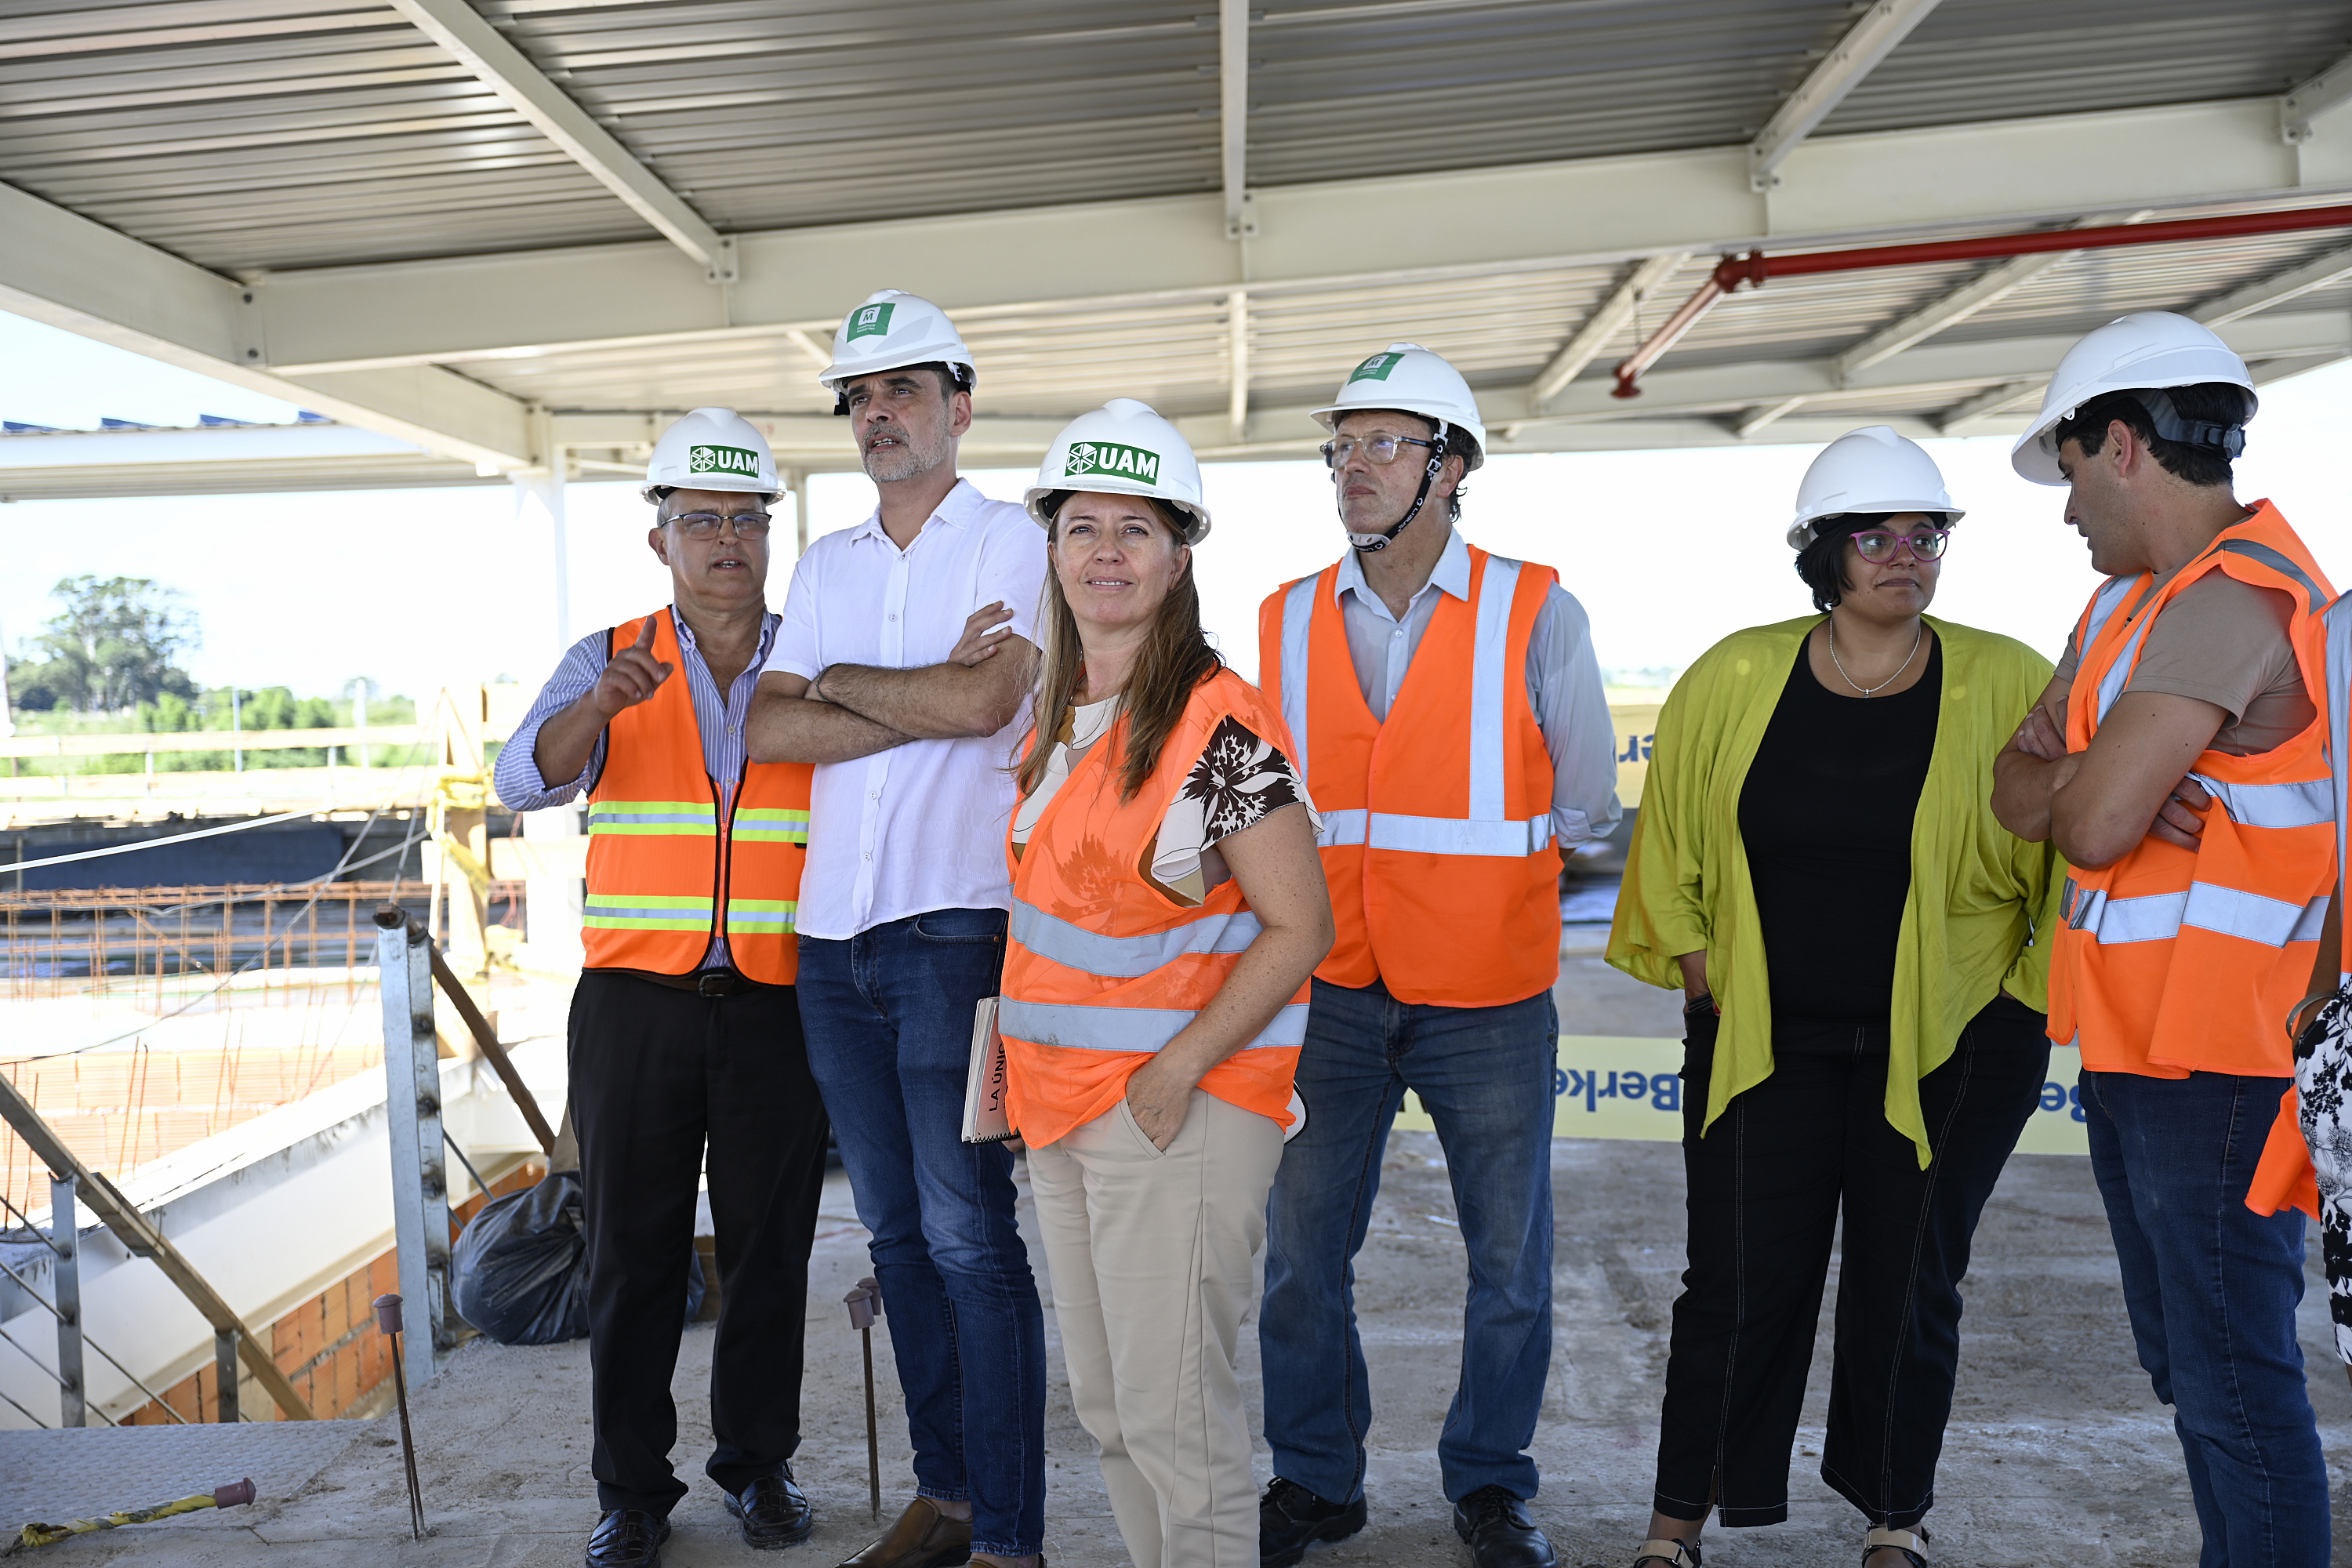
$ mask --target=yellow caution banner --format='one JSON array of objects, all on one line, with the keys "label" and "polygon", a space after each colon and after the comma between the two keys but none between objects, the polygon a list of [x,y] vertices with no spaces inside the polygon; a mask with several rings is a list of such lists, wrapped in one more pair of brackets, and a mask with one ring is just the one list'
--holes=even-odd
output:
[{"label": "yellow caution banner", "polygon": [[[1676,1142],[1683,1136],[1683,1043],[1673,1039],[1564,1036],[1559,1040],[1555,1082],[1555,1136]],[[2018,1145],[2020,1152],[2087,1155],[2086,1139],[2077,1085],[2081,1058],[2074,1047],[2053,1047],[2048,1072],[2035,1110]],[[1433,1131],[1434,1124],[1416,1096],[1408,1093],[1395,1126],[1407,1130]]]}]

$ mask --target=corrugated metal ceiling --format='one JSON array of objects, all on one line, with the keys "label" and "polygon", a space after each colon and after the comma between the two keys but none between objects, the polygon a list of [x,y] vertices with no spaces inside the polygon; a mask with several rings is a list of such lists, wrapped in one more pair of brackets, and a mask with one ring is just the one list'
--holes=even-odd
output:
[{"label": "corrugated metal ceiling", "polygon": [[[479,6],[522,50],[722,231],[1202,191],[1218,180],[1217,49],[1211,0],[914,0],[883,13],[814,0],[489,0]],[[644,237],[643,223],[391,9],[364,0],[158,0],[149,5],[19,0],[0,9],[0,178],[208,266],[236,271]],[[1261,185],[1738,142],[1752,134],[1860,9],[1839,0],[1329,0],[1266,5],[1251,29],[1250,178]],[[1948,0],[1828,121],[1825,133],[2273,92],[2352,43],[2346,6],[2312,0]]]},{"label": "corrugated metal ceiling", "polygon": [[[477,0],[485,16],[719,229],[743,230],[1207,191],[1219,180],[1217,47],[1213,0],[911,0],[884,13],[816,0]],[[0,0],[0,179],[206,266],[238,272],[646,238],[644,223],[389,5],[364,0]],[[1732,143],[1749,138],[1863,8],[1839,0],[1269,0],[1250,31],[1250,177],[1260,185]],[[1824,134],[2273,93],[2352,47],[2352,7],[2310,0],[1947,0],[1823,124]],[[1253,298],[1246,333],[1250,393],[1268,406],[1322,393],[1352,360],[1399,337],[1440,349],[1482,389],[1525,385],[1624,276],[1603,266]],[[1224,302],[1205,298],[1148,306],[977,312],[965,321],[992,413],[1066,414],[1074,385],[1106,382],[1177,414],[1223,410],[1233,374]],[[779,327],[707,342],[573,351],[466,363],[465,373],[531,403],[564,409],[680,408],[711,401],[786,414],[827,408],[808,355]],[[2341,233],[2091,253],[1938,336],[1941,344],[2075,332],[2127,309],[2186,307],[2345,243]],[[1985,269],[1958,264],[1782,281],[1725,301],[1673,352],[1675,368],[1832,356]],[[1690,261],[1585,372],[1600,378],[1704,277],[1711,257]],[[1823,398],[1894,414],[1961,401],[1927,393]],[[2352,288],[2336,287],[2298,308],[2343,308]]]}]

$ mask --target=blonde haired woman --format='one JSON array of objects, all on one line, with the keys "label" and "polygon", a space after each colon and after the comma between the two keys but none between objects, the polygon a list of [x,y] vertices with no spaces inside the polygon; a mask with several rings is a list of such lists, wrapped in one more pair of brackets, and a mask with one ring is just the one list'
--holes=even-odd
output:
[{"label": "blonde haired woman", "polygon": [[1256,1562],[1258,1531],[1250,1434],[1234,1360],[1289,1109],[1311,973],[1333,939],[1311,808],[1294,773],[1279,710],[1225,668],[1202,635],[1190,554],[1210,528],[1194,458],[1181,436],[1144,405],[1122,398],[1071,424],[1051,449],[1027,503],[1050,537],[1036,727],[1020,767],[1012,838],[1013,906],[1000,1008],[1012,1123],[1024,1139],[1076,1412],[1097,1441],[1115,1517],[1137,1568],[1223,1568]]},{"label": "blonde haired woman", "polygon": [[1866,426],[1833,442],[1808,469],[1788,540],[1820,615],[1735,633],[1700,657],[1664,704],[1607,960],[1637,978],[1685,992],[1685,1137],[1690,1261],[1674,1312],[1651,1530],[1633,1563],[1698,1568],[1700,1528],[1712,1510],[1730,1528],[1785,1520],[1789,1468],[1833,1234],[1843,1224],[1832,1395],[1821,1476],[1865,1516],[1864,1568],[1926,1568],[1935,1468],[1953,1394],[1963,1276],[1978,1216],[2034,1107],[2046,1074],[2047,922],[2054,911],[2055,858],[2004,830],[1990,810],[1992,763],[2049,679],[2050,663],[2014,640],[1927,617],[1957,510],[1929,454],[1886,426]]}]

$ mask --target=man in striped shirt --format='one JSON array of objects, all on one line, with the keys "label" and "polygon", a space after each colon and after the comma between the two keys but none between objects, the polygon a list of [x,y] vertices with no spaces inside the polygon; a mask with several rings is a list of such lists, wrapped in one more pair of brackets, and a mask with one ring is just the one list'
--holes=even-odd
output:
[{"label": "man in striped shirt", "polygon": [[814,1521],[788,1464],[798,1442],[807,1265],[824,1169],[827,1122],[802,1041],[791,928],[808,803],[806,769],[748,762],[742,730],[780,620],[764,603],[775,468],[759,431],[728,409],[697,409],[656,445],[645,494],[658,509],[647,543],[670,574],[670,604],[639,622],[590,635],[569,651],[494,767],[499,798],[518,812],[592,797],[591,919],[569,1032],[570,1104],[581,1148],[587,1254],[594,1472],[602,1515],[585,1552],[585,1568],[657,1568],[671,1510],[688,1492],[668,1461],[677,1426],[670,1389],[682,1325],[699,1182],[707,1168],[721,1292],[709,1397],[715,1447],[706,1468],[751,1547],[776,1549],[808,1538]]}]

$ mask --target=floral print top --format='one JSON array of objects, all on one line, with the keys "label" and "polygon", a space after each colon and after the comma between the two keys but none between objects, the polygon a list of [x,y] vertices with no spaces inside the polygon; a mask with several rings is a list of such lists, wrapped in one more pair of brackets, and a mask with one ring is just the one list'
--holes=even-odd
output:
[{"label": "floral print top", "polygon": [[[1270,812],[1294,803],[1306,805],[1319,831],[1312,803],[1291,762],[1281,752],[1231,716],[1215,729],[1167,813],[1143,873],[1179,904],[1196,905],[1231,875],[1215,846],[1221,839],[1254,825]],[[1121,699],[1114,697],[1097,703],[1074,706],[1062,725],[1040,787],[1018,804],[1012,836],[1017,855],[1045,808],[1081,759],[1107,734],[1116,719]]]}]

